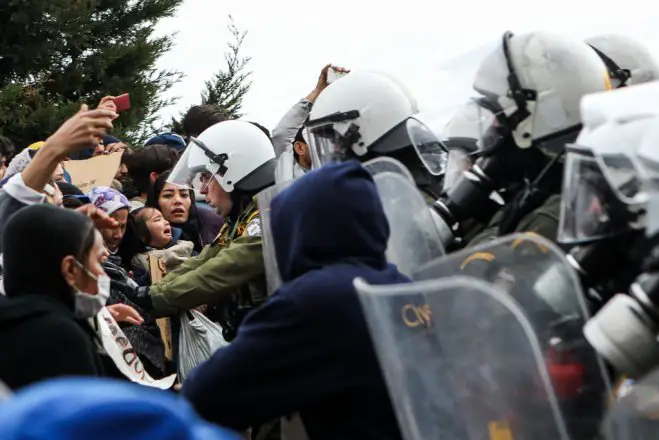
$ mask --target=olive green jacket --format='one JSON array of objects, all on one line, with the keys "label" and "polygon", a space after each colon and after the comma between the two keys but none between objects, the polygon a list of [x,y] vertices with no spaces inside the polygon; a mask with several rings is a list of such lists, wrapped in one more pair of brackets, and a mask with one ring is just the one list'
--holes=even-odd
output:
[{"label": "olive green jacket", "polygon": [[[561,194],[556,194],[550,196],[539,208],[524,216],[515,229],[515,232],[533,232],[555,242],[557,238],[561,204]],[[487,227],[470,241],[468,245],[473,246],[491,241],[499,237],[499,225],[503,214],[503,210],[499,210],[494,216]]]},{"label": "olive green jacket", "polygon": [[213,244],[206,246],[198,256],[191,258],[151,287],[150,291],[153,307],[153,313],[157,316],[165,316],[180,313],[202,305],[226,301],[238,306],[254,306],[264,301],[266,297],[265,271],[262,250],[262,243],[260,219],[256,204],[252,202],[234,223],[226,222]]}]

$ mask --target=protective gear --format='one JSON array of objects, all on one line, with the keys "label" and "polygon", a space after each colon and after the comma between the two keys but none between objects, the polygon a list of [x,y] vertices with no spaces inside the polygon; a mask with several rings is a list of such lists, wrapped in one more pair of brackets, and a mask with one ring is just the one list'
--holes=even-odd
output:
[{"label": "protective gear", "polygon": [[474,88],[485,97],[480,103],[485,109],[489,105],[494,114],[505,115],[501,125],[512,133],[516,145],[521,149],[540,144],[566,130],[572,130],[580,125],[579,102],[584,95],[611,89],[607,70],[598,56],[584,43],[546,32],[534,32],[517,36],[506,32],[501,46],[483,61],[474,81]]},{"label": "protective gear", "polygon": [[[581,225],[582,232],[587,227],[596,233],[581,234],[578,246],[571,250],[570,261],[580,272],[589,287],[598,287],[603,275],[609,283],[616,277],[614,295],[586,324],[583,331],[591,344],[618,372],[637,378],[659,365],[659,346],[656,341],[659,330],[659,276],[654,265],[647,265],[645,273],[641,273],[643,260],[648,254],[651,260],[657,244],[656,230],[647,226],[657,220],[652,208],[657,193],[655,164],[657,141],[659,137],[659,111],[652,103],[659,98],[659,83],[650,83],[620,90],[613,94],[601,94],[584,97],[582,104],[584,127],[575,147],[570,149],[568,155],[577,150],[593,152],[586,162],[587,172],[566,168],[566,201],[561,218],[561,236],[564,241],[576,236],[570,233],[570,223]],[[569,186],[580,186],[584,195],[580,208],[571,205]],[[598,292],[603,301],[610,299],[609,291]],[[578,184],[569,179],[571,175],[581,176]],[[589,238],[589,246],[583,246],[585,238]],[[616,293],[627,290],[628,294]],[[644,230],[647,237],[641,237]]]},{"label": "protective gear", "polygon": [[645,83],[659,79],[659,63],[647,48],[638,42],[628,37],[614,34],[605,34],[589,38],[585,41],[595,50],[607,67],[613,88],[618,88]]},{"label": "protective gear", "polygon": [[429,263],[416,272],[413,283],[383,286],[371,286],[357,279],[355,283],[390,392],[406,438],[487,438],[493,429],[507,432],[507,438],[592,438],[598,432],[603,402],[608,396],[610,388],[603,366],[580,331],[588,315],[578,280],[559,248],[545,240],[531,235],[516,235],[499,239],[479,248],[459,251]]},{"label": "protective gear", "polygon": [[268,296],[272,295],[282,284],[282,280],[277,261],[274,240],[272,234],[270,208],[272,200],[289,186],[294,181],[288,180],[274,185],[260,192],[256,197],[257,205],[261,214],[261,223],[263,242],[263,258],[264,262]]},{"label": "protective gear", "polygon": [[[306,123],[314,166],[316,168],[328,162],[367,158],[379,155],[390,155],[401,152],[405,149],[413,148],[417,159],[431,175],[436,176],[443,174],[446,157],[445,150],[431,130],[418,120],[412,117],[418,112],[417,104],[409,91],[398,81],[386,74],[373,72],[358,72],[352,73],[329,85],[317,99]],[[405,162],[408,168],[413,168]]]},{"label": "protective gear", "polygon": [[103,307],[105,307],[107,301],[110,296],[110,289],[111,279],[106,275],[101,275],[97,276],[93,274],[81,263],[76,260],[76,263],[89,277],[97,282],[97,295],[86,293],[74,286],[74,313],[76,318],[81,319],[91,318],[97,315]]},{"label": "protective gear", "polygon": [[[515,212],[508,214],[502,232],[511,232],[524,215],[539,207],[554,191],[558,192],[560,180],[553,178],[565,141],[576,134],[580,124],[579,103],[582,96],[591,93],[608,90],[611,85],[604,64],[585,43],[544,32],[537,32],[515,36],[507,31],[501,44],[481,62],[474,81],[474,88],[478,95],[462,106],[456,118],[463,127],[458,131],[469,133],[468,138],[476,139],[480,157],[434,206],[451,230],[459,231],[459,223],[483,212],[481,206],[493,197],[503,205],[502,190],[520,194],[515,202]],[[521,193],[519,188],[525,181],[530,182]],[[451,135],[444,135],[442,139],[450,139]]]},{"label": "protective gear", "polygon": [[[396,265],[400,272],[410,277],[418,267],[441,256],[445,253],[433,218],[427,204],[415,186],[410,174],[402,164],[388,157],[372,159],[363,165],[372,175],[389,224],[390,233],[386,253],[388,262]],[[283,182],[267,189],[256,195],[263,222],[263,251],[268,287],[268,294],[272,294],[282,283],[276,258],[275,246],[271,230],[270,205],[273,199],[287,188],[293,182]]]},{"label": "protective gear", "polygon": [[381,173],[388,172],[400,174],[412,183],[414,183],[414,179],[410,171],[401,163],[393,158],[385,157],[378,157],[362,164],[364,168],[365,168],[374,176]]},{"label": "protective gear", "polygon": [[272,144],[266,135],[257,127],[246,121],[233,120],[218,123],[208,128],[197,138],[191,137],[187,148],[175,166],[168,179],[169,183],[187,187],[191,187],[191,182],[198,173],[209,173],[214,176],[225,192],[232,192],[236,189],[247,192],[256,191],[271,184],[273,179],[276,162]]}]

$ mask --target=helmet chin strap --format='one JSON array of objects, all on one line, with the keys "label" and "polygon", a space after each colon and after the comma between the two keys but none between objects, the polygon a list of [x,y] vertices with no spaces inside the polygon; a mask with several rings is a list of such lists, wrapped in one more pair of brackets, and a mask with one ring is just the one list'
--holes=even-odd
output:
[{"label": "helmet chin strap", "polygon": [[601,59],[605,65],[608,71],[609,76],[613,79],[617,79],[620,83],[616,88],[622,88],[627,86],[627,82],[632,78],[631,71],[628,69],[623,69],[609,57],[601,51],[594,46],[590,44],[589,45],[598,55]]},{"label": "helmet chin strap", "polygon": [[190,141],[203,151],[204,153],[210,160],[214,165],[217,165],[217,170],[214,171],[214,174],[219,174],[220,176],[224,176],[228,170],[228,167],[224,164],[228,160],[228,156],[226,153],[216,154],[211,150],[201,141],[193,137],[190,137]]},{"label": "helmet chin strap", "polygon": [[512,32],[508,31],[503,34],[503,51],[506,63],[509,72],[507,79],[509,90],[509,97],[515,102],[517,109],[514,113],[508,116],[509,127],[512,132],[522,121],[528,118],[531,114],[528,108],[528,101],[534,101],[538,98],[535,90],[528,89],[524,89],[515,70],[510,51],[510,41],[514,35]]}]

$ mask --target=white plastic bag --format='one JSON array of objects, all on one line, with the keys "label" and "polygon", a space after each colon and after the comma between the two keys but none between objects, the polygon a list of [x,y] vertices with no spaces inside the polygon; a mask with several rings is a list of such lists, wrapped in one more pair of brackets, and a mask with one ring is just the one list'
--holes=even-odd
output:
[{"label": "white plastic bag", "polygon": [[213,322],[201,313],[194,310],[191,310],[181,315],[181,323],[179,343],[178,362],[178,370],[181,380],[184,380],[188,373],[194,368],[209,358],[218,349],[229,344],[222,336],[222,328],[217,324]]}]

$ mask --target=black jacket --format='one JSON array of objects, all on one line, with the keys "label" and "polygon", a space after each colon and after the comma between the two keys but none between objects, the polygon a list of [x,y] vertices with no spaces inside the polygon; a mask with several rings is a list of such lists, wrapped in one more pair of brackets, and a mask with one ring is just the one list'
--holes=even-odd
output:
[{"label": "black jacket", "polygon": [[66,306],[55,299],[38,295],[28,295],[17,298],[7,298],[0,295],[0,378],[13,390],[49,378],[74,375],[99,376],[103,374],[102,362],[94,343],[95,333],[87,321],[77,321],[70,310]]}]

